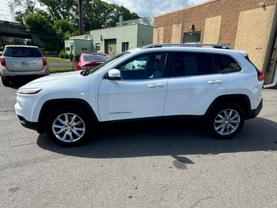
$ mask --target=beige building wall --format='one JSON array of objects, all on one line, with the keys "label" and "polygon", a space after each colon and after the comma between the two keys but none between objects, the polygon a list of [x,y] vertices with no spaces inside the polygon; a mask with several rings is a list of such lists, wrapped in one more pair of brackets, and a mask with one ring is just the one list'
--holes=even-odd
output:
[{"label": "beige building wall", "polygon": [[182,43],[182,23],[178,24],[173,24],[172,27],[171,42],[172,43]]},{"label": "beige building wall", "polygon": [[221,16],[217,16],[215,17],[207,18],[205,22],[204,35],[203,39],[203,43],[210,44],[217,44],[219,42],[220,38],[221,19]]},{"label": "beige building wall", "polygon": [[156,27],[154,28],[153,37],[153,44],[164,43],[163,40],[164,42],[164,27]]},{"label": "beige building wall", "polygon": [[[251,60],[255,63],[260,70],[266,70],[267,66],[271,53],[271,48],[273,41],[275,33],[276,27],[276,18],[274,18],[276,10],[276,5],[272,5],[267,7],[266,9],[261,8],[244,11],[240,13],[235,43],[235,49],[245,50],[249,52],[249,56]],[[266,76],[270,79],[272,76]],[[265,81],[268,82],[269,80]]]}]

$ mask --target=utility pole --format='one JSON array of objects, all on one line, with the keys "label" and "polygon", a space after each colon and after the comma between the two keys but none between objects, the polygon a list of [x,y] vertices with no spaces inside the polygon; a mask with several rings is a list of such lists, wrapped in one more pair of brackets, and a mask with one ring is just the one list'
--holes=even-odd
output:
[{"label": "utility pole", "polygon": [[78,0],[78,4],[79,18],[79,34],[82,35],[84,34],[84,30],[83,19],[83,0]]}]

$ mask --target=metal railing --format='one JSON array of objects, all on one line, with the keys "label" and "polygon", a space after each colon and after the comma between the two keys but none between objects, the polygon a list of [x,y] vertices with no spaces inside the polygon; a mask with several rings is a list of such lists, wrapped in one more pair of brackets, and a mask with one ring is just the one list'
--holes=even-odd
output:
[{"label": "metal railing", "polygon": [[171,47],[208,47],[222,49],[232,49],[229,44],[209,44],[193,43],[186,43],[182,44],[153,44],[142,47],[145,49],[154,48]]}]

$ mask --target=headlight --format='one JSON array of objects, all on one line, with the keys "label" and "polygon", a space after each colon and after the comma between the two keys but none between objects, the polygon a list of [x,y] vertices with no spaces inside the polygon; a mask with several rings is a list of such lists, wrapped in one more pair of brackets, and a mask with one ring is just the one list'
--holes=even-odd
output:
[{"label": "headlight", "polygon": [[24,89],[20,89],[16,92],[19,94],[36,94],[41,91],[41,88],[22,88]]}]

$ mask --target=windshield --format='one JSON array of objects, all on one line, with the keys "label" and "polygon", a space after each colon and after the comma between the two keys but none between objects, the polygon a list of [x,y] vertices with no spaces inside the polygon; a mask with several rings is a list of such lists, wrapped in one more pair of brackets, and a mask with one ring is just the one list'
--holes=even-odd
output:
[{"label": "windshield", "polygon": [[4,56],[9,57],[42,57],[42,55],[39,49],[37,48],[14,47],[7,47],[4,52]]},{"label": "windshield", "polygon": [[83,58],[85,62],[105,62],[109,60],[109,57],[108,56],[100,55],[89,54],[85,54],[84,56],[83,54]]},{"label": "windshield", "polygon": [[100,69],[105,66],[113,63],[119,59],[120,58],[122,58],[130,54],[130,52],[125,52],[123,53],[122,53],[118,55],[106,62],[100,65],[99,65],[96,67],[90,70],[90,74],[92,74],[99,70]]}]

